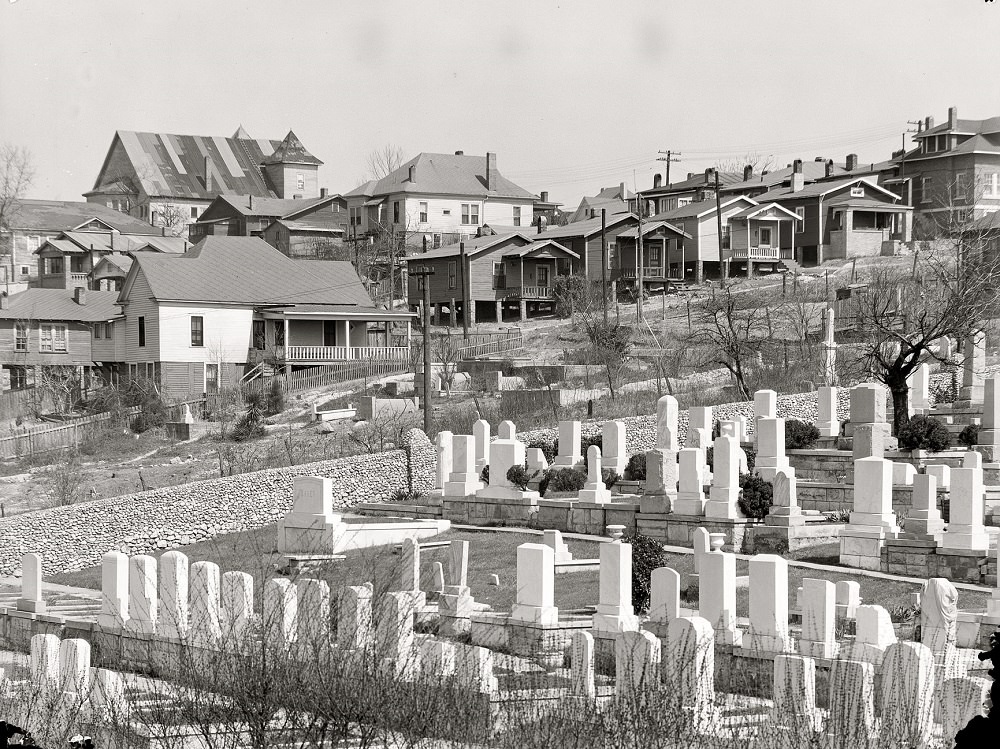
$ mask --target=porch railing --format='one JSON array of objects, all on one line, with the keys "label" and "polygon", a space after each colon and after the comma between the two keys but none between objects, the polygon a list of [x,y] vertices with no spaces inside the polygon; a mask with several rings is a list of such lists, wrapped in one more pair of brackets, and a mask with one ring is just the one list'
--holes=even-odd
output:
[{"label": "porch railing", "polygon": [[284,359],[289,362],[312,361],[409,361],[409,349],[405,347],[359,347],[337,346],[302,346],[293,345],[284,347]]},{"label": "porch railing", "polygon": [[[642,273],[644,280],[653,280],[671,278],[669,269],[658,266],[642,267]],[[628,279],[635,279],[637,275],[635,267],[621,268],[621,277]]]},{"label": "porch railing", "polygon": [[504,298],[539,299],[552,299],[553,295],[552,288],[548,286],[515,286],[506,288],[507,292]]},{"label": "porch railing", "polygon": [[768,260],[778,260],[781,254],[779,247],[752,247],[748,248],[735,248],[732,252],[733,259]]}]

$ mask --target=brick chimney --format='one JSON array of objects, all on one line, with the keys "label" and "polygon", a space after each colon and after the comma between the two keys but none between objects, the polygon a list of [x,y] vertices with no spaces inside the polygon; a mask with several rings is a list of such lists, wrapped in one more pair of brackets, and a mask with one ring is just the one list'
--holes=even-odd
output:
[{"label": "brick chimney", "polygon": [[86,304],[86,288],[77,286],[74,289],[73,299],[78,305],[83,306]]},{"label": "brick chimney", "polygon": [[628,200],[628,196],[627,192],[626,183],[624,182],[620,182],[619,196],[621,200],[626,201]]},{"label": "brick chimney", "polygon": [[858,154],[848,154],[846,158],[845,166],[847,171],[851,171],[855,170],[858,166]]},{"label": "brick chimney", "polygon": [[486,175],[487,189],[491,191],[496,190],[497,180],[497,158],[495,153],[488,152],[486,156]]},{"label": "brick chimney", "polygon": [[653,189],[661,188],[662,182],[662,175],[658,174],[654,174],[653,181]]},{"label": "brick chimney", "polygon": [[826,161],[825,166],[825,177],[829,178],[833,176],[834,170],[834,163],[832,159]]},{"label": "brick chimney", "polygon": [[0,292],[0,309],[4,310],[9,309],[10,305],[9,294],[5,291]]},{"label": "brick chimney", "polygon": [[925,131],[931,129],[934,125],[934,120],[933,116],[927,116],[924,123],[925,127],[924,126]]},{"label": "brick chimney", "polygon": [[952,106],[948,110],[948,125],[949,129],[957,129],[958,125],[957,111],[957,107]]},{"label": "brick chimney", "polygon": [[537,234],[541,234],[543,230],[543,220],[540,215],[536,220]]},{"label": "brick chimney", "polygon": [[454,155],[458,156],[462,156],[464,155],[464,151],[462,150],[456,150],[454,153]]},{"label": "brick chimney", "polygon": [[549,202],[549,195],[548,191],[541,191],[540,196],[540,198],[541,202],[545,203]]},{"label": "brick chimney", "polygon": [[753,164],[749,164],[744,167],[743,172],[743,181],[749,181],[753,176]]},{"label": "brick chimney", "polygon": [[211,193],[212,191],[212,185],[211,168],[212,162],[210,156],[204,156],[204,175],[205,191]]},{"label": "brick chimney", "polygon": [[[416,179],[417,169],[415,164],[409,165],[409,174],[408,178],[410,183],[415,183]],[[487,169],[489,169],[489,162],[487,165]],[[486,178],[489,179],[489,177]]]},{"label": "brick chimney", "polygon": [[686,179],[690,180],[691,179],[694,177],[694,173],[692,172],[688,172],[687,175]]},{"label": "brick chimney", "polygon": [[324,187],[320,188],[320,193],[319,197],[324,198],[328,197],[328,188]]},{"label": "brick chimney", "polygon": [[802,159],[797,159],[793,161],[792,167],[793,171],[791,177],[791,181],[790,188],[793,193],[801,191],[804,187],[804,176],[802,170]]},{"label": "brick chimney", "polygon": [[715,170],[711,167],[705,169],[705,184],[710,184],[714,182],[714,174]]}]

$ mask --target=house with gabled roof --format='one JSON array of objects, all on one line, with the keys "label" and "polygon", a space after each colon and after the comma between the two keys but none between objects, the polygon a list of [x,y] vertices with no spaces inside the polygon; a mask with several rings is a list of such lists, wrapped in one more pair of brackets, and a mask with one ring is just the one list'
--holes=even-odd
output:
[{"label": "house with gabled roof", "polygon": [[10,295],[39,284],[39,277],[36,252],[47,239],[54,239],[66,232],[84,235],[94,242],[109,241],[109,237],[126,235],[156,238],[162,232],[142,220],[102,205],[80,201],[64,201],[29,199],[19,199],[5,215],[5,226],[0,226],[0,287]]},{"label": "house with gabled roof", "polygon": [[282,140],[252,139],[242,126],[231,137],[179,135],[147,132],[117,131],[91,190],[84,194],[89,202],[102,204],[146,220],[172,234],[186,233],[187,226],[198,219],[217,195],[252,196],[256,198],[306,199],[319,197],[318,168],[323,162],[310,153],[292,130]]},{"label": "house with gabled roof", "polygon": [[720,192],[723,186],[741,181],[742,174],[731,172],[718,172],[713,168],[707,168],[702,174],[688,173],[686,179],[673,183],[664,183],[662,175],[655,174],[652,188],[640,191],[639,198],[642,205],[644,214],[659,214],[695,202],[714,200],[716,176],[720,185]]},{"label": "house with gabled roof", "polygon": [[118,300],[124,314],[124,363],[128,376],[153,378],[170,398],[208,392],[265,374],[274,365],[289,371],[350,361],[408,360],[410,312],[380,309],[373,304],[351,262],[290,259],[258,237],[208,237],[180,255],[135,252]]},{"label": "house with gabled roof", "polygon": [[623,182],[615,187],[602,188],[595,196],[586,196],[582,198],[577,208],[568,218],[569,223],[600,217],[602,210],[606,211],[606,215],[612,215],[631,212],[635,211],[635,193],[627,189],[626,184]]},{"label": "house with gabled roof", "polygon": [[396,238],[398,246],[421,246],[425,241],[429,247],[436,248],[476,236],[480,227],[489,224],[528,228],[533,220],[533,206],[541,198],[506,178],[499,172],[496,153],[474,156],[458,151],[453,154],[421,153],[381,179],[369,181],[345,194],[349,216],[349,233],[352,237],[388,235]]},{"label": "house with gabled roof", "polygon": [[318,197],[298,199],[261,198],[250,195],[221,195],[215,198],[198,220],[189,226],[189,237],[192,242],[198,242],[206,236],[252,236],[263,237],[267,228],[274,222],[280,220],[301,221],[308,220],[328,225],[333,224],[343,227],[347,224],[346,201],[339,195],[328,195],[324,188]]},{"label": "house with gabled roof", "polygon": [[781,251],[793,252],[795,261],[803,265],[818,265],[827,260],[882,254],[885,242],[909,242],[913,208],[903,203],[899,195],[877,184],[874,178],[848,177],[840,180],[822,181],[806,185],[801,175],[801,161],[793,163],[793,173],[790,185],[774,189],[757,197],[759,204],[774,202],[796,214],[795,230],[782,235],[778,241]]},{"label": "house with gabled roof", "polygon": [[117,304],[117,292],[91,291],[78,287],[51,289],[34,288],[9,296],[0,296],[0,357],[3,390],[22,390],[35,386],[40,366],[76,384],[77,396],[95,374],[101,372],[108,354],[115,355],[115,340],[112,332],[116,322],[121,319],[121,311]]},{"label": "house with gabled roof", "polygon": [[453,312],[455,321],[462,321],[465,313],[463,287],[468,285],[469,322],[503,322],[515,319],[521,320],[553,311],[554,304],[553,285],[556,278],[578,272],[580,256],[544,231],[540,235],[529,228],[524,231],[510,231],[494,234],[487,227],[478,237],[425,252],[412,252],[407,257],[407,267],[433,270],[432,276],[408,275],[408,297],[413,310],[424,300],[424,284],[429,287],[432,314],[437,321]]},{"label": "house with gabled roof", "polygon": [[[794,169],[793,164],[788,164],[785,168],[765,170],[756,175],[750,165],[744,168],[743,180],[729,183],[720,188],[720,194],[727,197],[742,195],[753,198],[769,191],[790,183]],[[843,166],[837,164],[831,159],[816,158],[811,161],[801,160],[801,172],[804,184],[810,184],[815,181],[834,179],[847,175],[852,170],[858,168],[858,158],[856,154],[848,154]],[[865,176],[860,174],[855,176]]]},{"label": "house with gabled roof", "polygon": [[554,226],[544,229],[536,238],[545,238],[554,240],[574,253],[579,258],[574,264],[571,272],[583,275],[592,282],[602,282],[602,264],[606,262],[609,271],[617,267],[615,258],[618,251],[618,238],[620,234],[638,225],[638,218],[633,212],[601,215],[599,214],[594,218],[578,221],[561,226]]}]

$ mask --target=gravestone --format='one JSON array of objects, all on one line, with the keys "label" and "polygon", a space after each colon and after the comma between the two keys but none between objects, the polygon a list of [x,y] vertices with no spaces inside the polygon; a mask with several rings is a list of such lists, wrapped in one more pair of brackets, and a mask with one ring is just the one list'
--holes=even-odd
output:
[{"label": "gravestone", "polygon": [[555,562],[571,561],[573,557],[559,530],[549,529],[543,531],[543,543],[553,550],[554,558]]},{"label": "gravestone", "polygon": [[644,491],[640,501],[640,513],[647,514],[666,514],[672,512],[676,495],[678,480],[678,472],[677,453],[664,449],[656,448],[646,452],[646,477]]},{"label": "gravestone", "polygon": [[559,421],[558,426],[559,439],[558,453],[552,466],[562,468],[572,468],[582,466],[583,456],[580,449],[581,441],[581,425],[578,420]]},{"label": "gravestone", "polygon": [[612,541],[600,544],[599,561],[599,602],[592,620],[592,626],[595,631],[609,633],[638,630],[638,620],[632,606],[632,546],[618,541]]},{"label": "gravestone", "polygon": [[125,554],[117,551],[113,551],[104,554],[102,558],[102,578],[101,611],[98,617],[98,624],[103,627],[122,627],[129,616],[128,607],[129,591],[129,559]]},{"label": "gravestone", "polygon": [[918,366],[909,377],[910,395],[909,402],[912,415],[924,415],[931,409],[930,396],[930,388],[929,379],[930,369],[928,363],[923,363]]},{"label": "gravestone", "polygon": [[918,474],[913,477],[912,506],[902,526],[906,537],[925,538],[932,538],[939,542],[944,529],[944,523],[940,512],[937,506],[937,479],[933,474]]},{"label": "gravestone", "polygon": [[254,582],[252,576],[247,573],[238,571],[230,571],[223,574],[221,580],[221,623],[224,643],[244,643],[250,634],[254,608]]},{"label": "gravestone", "polygon": [[678,469],[677,496],[673,504],[673,511],[678,514],[696,516],[704,516],[706,499],[704,493],[703,482],[705,469],[705,454],[703,450],[692,447],[686,447],[678,452]]},{"label": "gravestone", "polygon": [[894,643],[887,648],[881,671],[881,741],[886,745],[898,745],[920,747],[929,747],[934,724],[934,658],[930,649],[924,645],[908,641]]},{"label": "gravestone", "polygon": [[802,655],[826,659],[836,657],[837,645],[835,630],[836,618],[836,587],[834,582],[815,578],[804,578],[802,582],[802,608],[801,615],[802,625],[799,643],[799,650]]},{"label": "gravestone", "polygon": [[516,440],[516,426],[511,420],[503,420],[498,426],[498,438],[502,440]]},{"label": "gravestone", "polygon": [[949,521],[941,539],[941,547],[945,549],[967,551],[984,554],[990,546],[984,523],[985,503],[985,489],[983,483],[983,472],[979,453],[966,453],[974,467],[968,467],[952,468],[950,480],[950,512]]},{"label": "gravestone", "polygon": [[293,480],[293,508],[278,523],[278,550],[283,553],[293,552],[311,554],[333,553],[337,540],[343,532],[341,515],[333,512],[333,486],[331,478],[312,476],[295,476]]},{"label": "gravestone", "polygon": [[383,594],[379,602],[379,615],[376,622],[375,633],[375,651],[386,673],[395,679],[410,680],[417,675],[417,654],[415,650],[414,624],[412,603],[407,595],[397,592],[388,592]]},{"label": "gravestone", "polygon": [[[221,605],[221,580],[219,564],[207,561],[199,561],[190,565],[190,635],[192,643],[197,647],[214,649],[219,647],[223,640]],[[327,610],[329,596],[327,592]]]},{"label": "gravestone", "polygon": [[745,646],[750,649],[762,653],[772,653],[789,652],[791,648],[788,621],[788,581],[787,560],[776,555],[762,554],[751,557],[749,565],[750,603],[750,621],[749,640]]},{"label": "gravestone", "polygon": [[468,584],[468,541],[460,540],[452,540],[449,547],[448,583],[439,597],[439,612],[441,620],[439,627],[439,635],[450,636],[466,634],[471,630],[471,618],[474,603]]},{"label": "gravestone", "polygon": [[155,632],[157,616],[157,560],[147,554],[130,558],[128,582],[129,590],[128,605],[129,617],[125,624],[127,630],[135,633],[151,635]]},{"label": "gravestone", "polygon": [[958,592],[951,582],[943,578],[931,578],[925,582],[921,596],[920,605],[921,642],[930,648],[933,653],[943,653],[955,646],[958,609]]},{"label": "gravestone", "polygon": [[654,689],[659,682],[662,668],[661,659],[661,644],[659,639],[649,631],[622,631],[617,634],[615,641],[615,691],[618,696],[640,695],[644,691]]},{"label": "gravestone", "polygon": [[625,422],[618,420],[605,422],[602,426],[602,449],[603,467],[614,471],[620,475],[624,473],[628,459],[626,444],[626,427]]},{"label": "gravestone", "polygon": [[715,707],[714,669],[715,637],[711,623],[699,616],[673,618],[667,627],[666,644],[663,650],[663,682],[666,689],[674,695],[673,702],[679,709],[680,716],[691,729],[698,731],[711,730],[712,725],[718,725],[718,711]]},{"label": "gravestone", "polygon": [[27,553],[22,556],[21,565],[22,572],[21,585],[21,596],[16,603],[16,610],[40,614],[46,613],[47,608],[42,595],[42,559],[40,555],[35,553]]},{"label": "gravestone", "polygon": [[647,621],[643,624],[645,628],[661,638],[666,636],[666,631],[668,623],[680,616],[680,596],[681,578],[677,571],[668,567],[659,567],[652,570],[650,581],[650,601]]},{"label": "gravestone", "polygon": [[818,410],[818,418],[816,425],[820,432],[820,437],[837,437],[840,432],[840,422],[838,416],[839,393],[838,388],[829,386],[819,388],[817,392]]},{"label": "gravestone", "polygon": [[757,455],[755,463],[755,470],[764,480],[769,482],[773,481],[776,471],[789,469],[790,465],[785,454],[785,420],[781,418],[762,417],[757,420]]},{"label": "gravestone", "polygon": [[879,571],[881,565],[881,552],[887,538],[894,538],[899,532],[892,506],[892,463],[882,458],[871,457],[854,461],[854,473],[853,510],[850,514],[848,524],[840,533],[840,561],[843,565]]},{"label": "gravestone", "polygon": [[453,440],[454,434],[450,431],[440,431],[437,435],[435,441],[436,466],[435,473],[435,489],[444,490],[446,482],[448,481],[453,470]]},{"label": "gravestone", "polygon": [[721,436],[715,439],[713,453],[714,458],[713,481],[705,508],[705,516],[711,518],[735,519],[744,517],[737,504],[740,492],[738,479],[740,446],[734,437]]},{"label": "gravestone", "polygon": [[558,610],[554,604],[554,584],[555,580],[554,555],[553,549],[544,544],[526,543],[517,547],[517,583],[515,603],[511,611],[510,620],[530,623],[545,626],[554,626],[558,624]]},{"label": "gravestone", "polygon": [[805,526],[805,519],[797,501],[797,485],[794,470],[790,467],[776,470],[772,481],[773,487],[772,504],[764,521],[767,526],[787,527]]},{"label": "gravestone", "polygon": [[611,491],[605,486],[602,476],[603,463],[601,452],[601,448],[596,445],[592,445],[588,448],[587,459],[587,480],[583,488],[579,493],[580,502],[603,504],[611,501]]},{"label": "gravestone", "polygon": [[736,560],[734,555],[718,551],[713,551],[702,555],[699,566],[699,593],[698,610],[699,616],[709,621],[715,632],[716,640],[722,644],[736,646],[742,645],[742,633],[736,625]]},{"label": "gravestone", "polygon": [[374,633],[373,626],[372,589],[367,586],[346,586],[338,596],[338,610],[336,635],[338,649],[346,651],[366,651],[371,647]]},{"label": "gravestone", "polygon": [[773,708],[772,717],[777,725],[791,730],[792,737],[800,737],[819,731],[821,718],[816,699],[816,661],[811,657],[803,657],[802,655],[780,654],[775,657],[773,667]]},{"label": "gravestone", "polygon": [[876,749],[875,679],[876,669],[873,664],[856,661],[835,659],[832,663],[829,684],[829,709],[826,731],[831,740],[831,746],[865,749]]},{"label": "gravestone", "polygon": [[[296,643],[300,657],[323,663],[329,656],[332,642],[330,623],[331,619],[331,600],[329,584],[324,580],[312,578],[299,578],[296,584],[297,604]],[[210,575],[205,575],[208,602],[204,608],[210,611]],[[214,633],[209,625],[204,628],[206,642],[211,642]]]},{"label": "gravestone", "polygon": [[959,402],[963,401],[973,403],[983,402],[986,365],[986,334],[980,331],[967,338],[963,350],[964,357],[962,375],[962,385],[959,395]]},{"label": "gravestone", "polygon": [[589,632],[575,628],[572,633],[571,640],[572,646],[570,682],[569,691],[570,695],[587,699],[593,699],[596,695],[594,672],[594,638]]},{"label": "gravestone", "polygon": [[895,631],[889,614],[883,607],[876,605],[861,605],[856,608],[855,640],[845,646],[844,658],[869,663],[880,666],[884,658],[886,649],[897,641]]},{"label": "gravestone", "polygon": [[488,463],[488,448],[490,441],[490,425],[488,421],[479,418],[473,425],[473,433],[475,444],[475,472],[479,476]]},{"label": "gravestone", "polygon": [[935,476],[938,488],[949,492],[950,488],[951,467],[947,465],[931,464],[926,466],[924,470],[927,475]]},{"label": "gravestone", "polygon": [[426,678],[433,680],[444,680],[454,676],[456,667],[456,647],[454,643],[449,641],[435,638],[428,638],[420,641],[419,650],[420,672]]},{"label": "gravestone", "polygon": [[757,390],[754,395],[754,442],[758,441],[760,432],[759,425],[760,418],[777,418],[777,393],[772,390]]},{"label": "gravestone", "polygon": [[656,448],[676,453],[680,449],[679,438],[679,411],[677,399],[671,395],[665,395],[658,398],[656,416],[657,435]]},{"label": "gravestone", "polygon": [[158,613],[156,625],[156,635],[166,638],[177,639],[186,637],[188,629],[189,569],[189,561],[187,555],[175,550],[164,552],[160,558],[158,568],[159,579],[158,594]]},{"label": "gravestone", "polygon": [[264,643],[278,653],[287,652],[296,642],[297,597],[296,586],[285,578],[272,578],[264,581],[263,589],[262,626]]},{"label": "gravestone", "polygon": [[450,464],[451,472],[443,485],[443,495],[450,497],[463,497],[472,495],[484,486],[480,479],[480,473],[476,469],[475,452],[476,448],[474,436],[456,435],[451,438],[451,447]]},{"label": "gravestone", "polygon": [[991,681],[987,678],[966,676],[946,679],[937,691],[937,699],[940,710],[943,737],[950,740],[976,716],[985,715],[984,705],[989,697]]}]

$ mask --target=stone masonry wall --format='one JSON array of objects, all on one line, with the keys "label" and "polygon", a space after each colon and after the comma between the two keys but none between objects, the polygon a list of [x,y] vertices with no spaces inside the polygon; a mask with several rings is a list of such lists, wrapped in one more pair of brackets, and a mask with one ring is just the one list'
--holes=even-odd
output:
[{"label": "stone masonry wall", "polygon": [[[33,551],[42,554],[45,575],[97,565],[106,551],[119,550],[134,555],[202,540],[221,534],[258,528],[276,521],[291,508],[293,477],[300,475],[319,475],[334,479],[334,507],[347,508],[363,501],[385,501],[397,490],[407,488],[406,451],[394,450],[381,453],[366,454],[203,481],[34,512],[0,521],[0,574],[9,575],[19,568],[22,554]],[[421,431],[412,430],[411,445],[414,489],[425,492],[433,487],[434,448]]]}]

